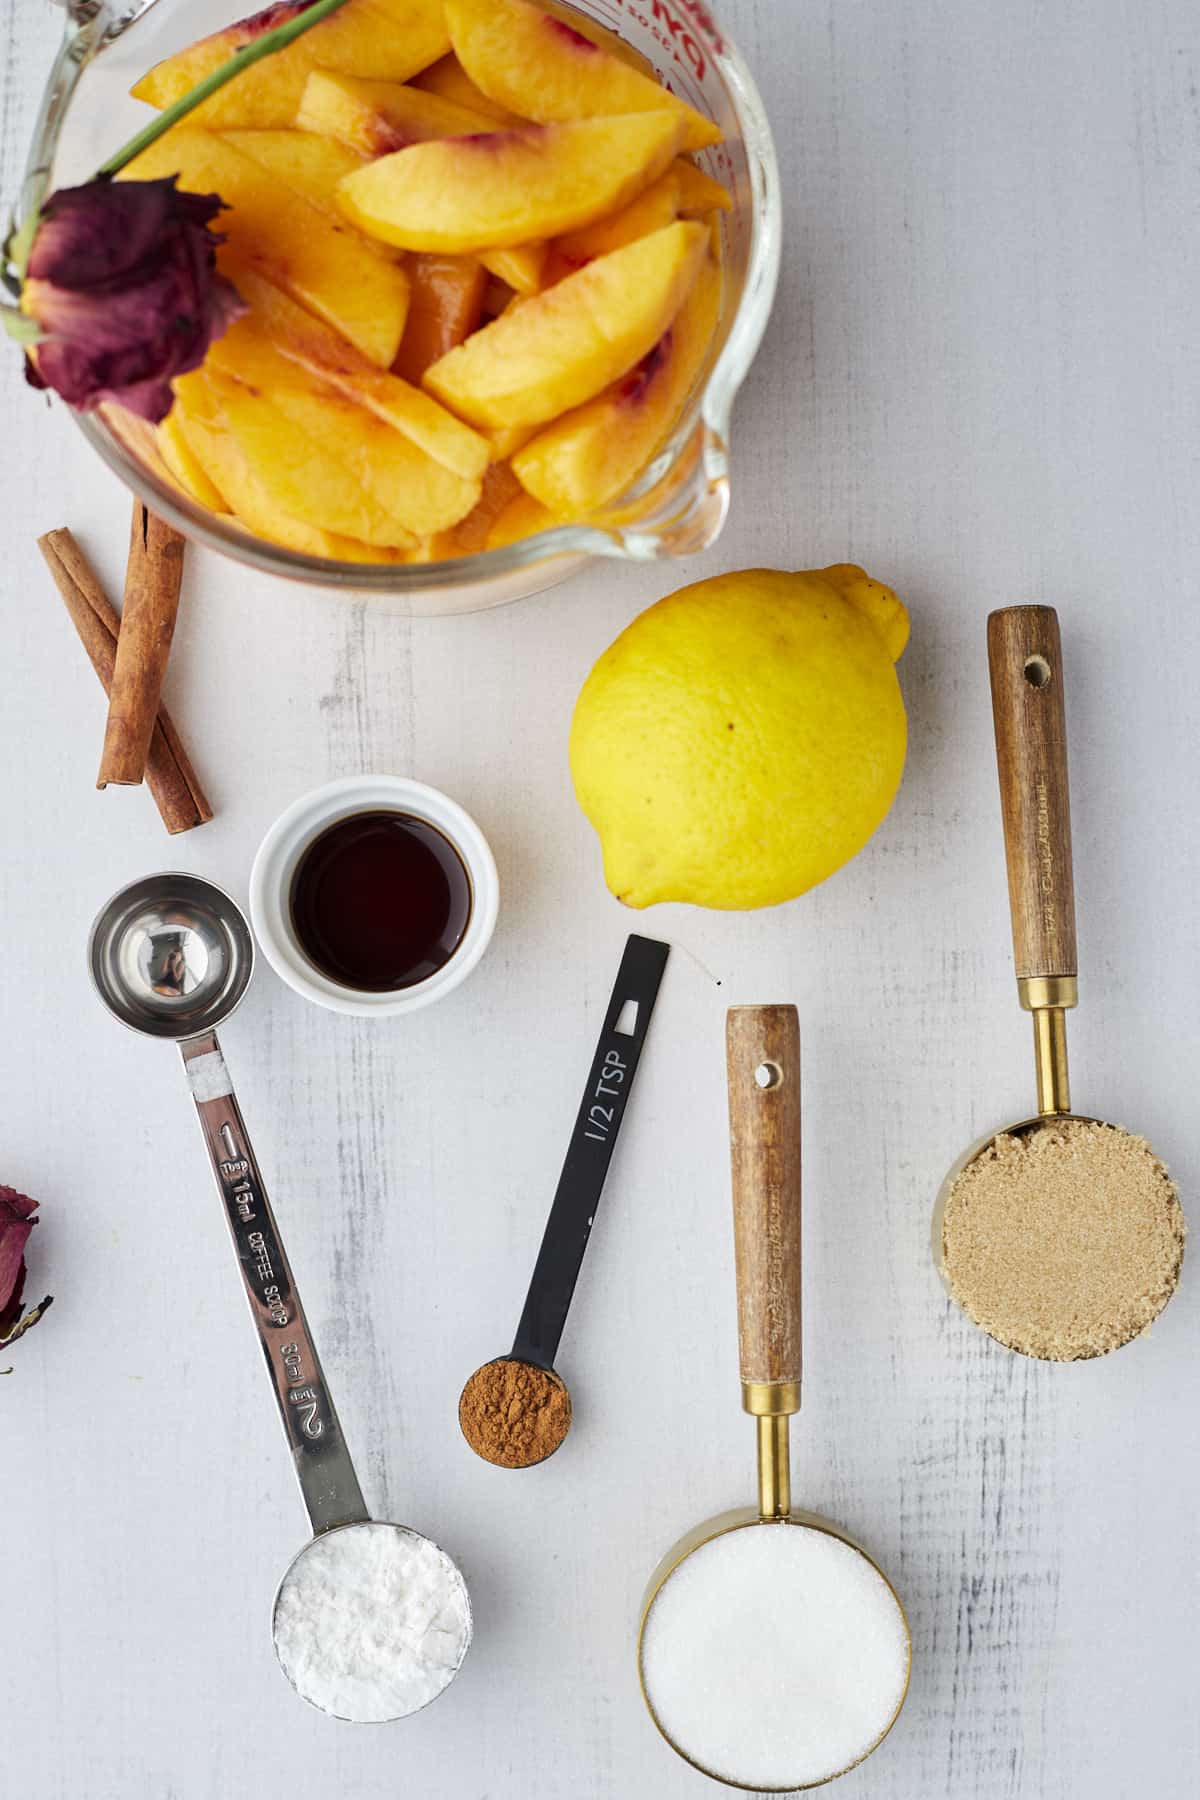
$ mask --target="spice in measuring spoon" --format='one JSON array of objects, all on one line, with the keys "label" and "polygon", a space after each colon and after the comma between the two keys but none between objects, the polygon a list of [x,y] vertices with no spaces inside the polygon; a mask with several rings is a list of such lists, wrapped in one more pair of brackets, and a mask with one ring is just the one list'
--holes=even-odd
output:
[{"label": "spice in measuring spoon", "polygon": [[988,620],[988,646],[1018,991],[1022,1006],[1033,1013],[1039,1116],[1013,1124],[973,1145],[946,1176],[934,1214],[933,1255],[948,1290],[975,1324],[1013,1351],[1047,1360],[1070,1361],[1102,1355],[1144,1334],[1176,1291],[1187,1230],[1174,1183],[1145,1138],[1071,1110],[1065,1020],[1077,997],[1077,960],[1062,650],[1057,615],[1050,607],[1028,606],[995,611]]},{"label": "spice in measuring spoon", "polygon": [[133,883],[109,900],[93,926],[88,957],[97,992],[113,1016],[135,1031],[178,1043],[313,1533],[284,1575],[275,1599],[272,1636],[278,1661],[302,1699],[336,1717],[355,1722],[384,1722],[418,1710],[448,1687],[465,1657],[472,1635],[471,1609],[463,1576],[442,1549],[409,1527],[371,1520],[320,1364],[215,1031],[240,1003],[252,973],[254,951],[249,926],[232,900],[214,885],[189,875],[168,872]]},{"label": "spice in measuring spoon", "polygon": [[668,944],[633,934],[628,939],[568,1148],[512,1350],[475,1371],[466,1384],[459,1401],[459,1424],[470,1447],[484,1459],[500,1467],[525,1468],[541,1462],[559,1448],[570,1428],[572,1413],[569,1391],[553,1365],[616,1142],[626,1109],[669,952]]},{"label": "spice in measuring spoon", "polygon": [[799,1028],[794,1006],[737,1007],[728,1013],[727,1045],[742,1405],[758,1423],[758,1508],[722,1514],[689,1532],[665,1557],[648,1584],[637,1648],[642,1690],[653,1720],[672,1748],[700,1771],[731,1786],[756,1791],[780,1791],[818,1785],[848,1771],[878,1747],[899,1714],[908,1686],[912,1644],[903,1608],[889,1581],[866,1552],[830,1521],[791,1509],[788,1420],[801,1406],[801,1266]]}]

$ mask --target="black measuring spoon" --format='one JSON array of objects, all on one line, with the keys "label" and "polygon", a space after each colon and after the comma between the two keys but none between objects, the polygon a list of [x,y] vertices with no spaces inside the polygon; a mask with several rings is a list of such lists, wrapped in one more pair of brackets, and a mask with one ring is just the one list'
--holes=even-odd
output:
[{"label": "black measuring spoon", "polygon": [[564,1440],[572,1419],[569,1391],[554,1367],[554,1362],[669,954],[668,944],[634,934],[628,939],[592,1062],[511,1352],[479,1367],[464,1386],[459,1405],[459,1422],[467,1442],[482,1458],[502,1467],[528,1467],[545,1460]]}]

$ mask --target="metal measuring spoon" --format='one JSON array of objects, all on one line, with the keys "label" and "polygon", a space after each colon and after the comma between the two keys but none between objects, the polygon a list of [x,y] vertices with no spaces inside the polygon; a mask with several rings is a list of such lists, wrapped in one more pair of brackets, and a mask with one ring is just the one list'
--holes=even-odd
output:
[{"label": "metal measuring spoon", "polygon": [[565,1440],[572,1418],[570,1394],[554,1363],[615,1145],[626,1109],[670,949],[668,944],[632,933],[628,938],[592,1062],[511,1352],[479,1367],[464,1386],[459,1405],[460,1426],[471,1449],[496,1466],[522,1469],[546,1460]]},{"label": "metal measuring spoon", "polygon": [[[642,1693],[651,1717],[671,1748],[702,1772],[733,1787],[780,1792],[821,1784],[855,1767],[878,1747],[897,1719],[907,1693],[912,1643],[902,1602],[873,1558],[839,1526],[813,1513],[792,1510],[788,1420],[801,1404],[800,1026],[794,1005],[731,1008],[726,1033],[740,1366],[743,1409],[757,1420],[758,1505],[719,1514],[685,1534],[658,1564],[644,1595],[637,1650]],[[789,1641],[803,1632],[819,1635],[818,1664],[805,1683],[782,1675]],[[688,1657],[704,1644],[722,1646],[728,1667],[718,1682],[695,1686]],[[685,1582],[701,1598],[689,1600],[692,1642],[679,1641],[677,1613]],[[739,1616],[749,1603],[758,1606],[768,1622],[747,1645]],[[731,1551],[738,1557],[743,1590],[735,1594],[716,1575]],[[835,1571],[832,1584],[797,1571],[796,1552]],[[854,1722],[829,1739],[829,1717],[850,1711]]]},{"label": "metal measuring spoon", "polygon": [[[463,1577],[444,1551],[407,1527],[374,1522],[369,1517],[215,1032],[243,998],[252,973],[255,950],[248,924],[233,900],[215,885],[187,873],[160,873],[134,882],[109,899],[94,923],[89,942],[89,967],[99,996],[112,1015],[135,1032],[177,1041],[219,1190],[314,1538],[291,1563],[276,1594],[272,1639],[282,1668],[304,1699],[329,1711],[318,1672],[311,1680],[280,1652],[279,1611],[314,1551],[326,1557],[329,1534],[352,1531],[399,1533],[392,1547],[400,1558],[414,1553],[442,1584],[462,1625],[460,1649],[448,1656],[439,1693],[453,1679],[471,1641],[471,1614]],[[383,1714],[376,1708],[359,1719],[405,1716],[414,1706]],[[376,1629],[386,1637],[388,1618],[382,1615]]]},{"label": "metal measuring spoon", "polygon": [[[1177,1245],[1178,1254],[1157,1295],[1142,1300],[1136,1272],[1123,1337],[1104,1348],[1119,1348],[1144,1330],[1173,1294],[1182,1258],[1183,1224],[1173,1186],[1149,1147],[1122,1128],[1071,1110],[1065,1014],[1078,1003],[1078,972],[1062,648],[1057,613],[1049,606],[1017,606],[993,612],[988,619],[988,653],[1005,843],[1015,968],[1020,1005],[1032,1014],[1039,1113],[979,1138],[952,1166],[939,1191],[933,1218],[934,1261],[949,1293],[978,1324],[952,1279],[946,1248],[947,1209],[959,1177],[1004,1137],[1026,1144],[1045,1130],[1066,1126],[1094,1127],[1123,1141],[1132,1158],[1141,1158],[1161,1176],[1163,1245]],[[1009,1349],[1023,1350],[1023,1344],[1008,1342],[1000,1322],[981,1327]],[[1105,1353],[1098,1349],[1080,1348],[1077,1357]],[[1037,1192],[1030,1185],[1030,1212],[1036,1211]],[[1088,1253],[1103,1257],[1106,1246],[1098,1243]],[[1012,1335],[1026,1324],[1014,1315]]]}]

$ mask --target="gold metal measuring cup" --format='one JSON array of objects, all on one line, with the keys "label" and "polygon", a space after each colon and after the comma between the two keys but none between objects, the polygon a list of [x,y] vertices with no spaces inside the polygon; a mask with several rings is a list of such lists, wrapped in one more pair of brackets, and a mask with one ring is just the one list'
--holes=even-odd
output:
[{"label": "gold metal measuring cup", "polygon": [[[1017,987],[1021,1006],[1032,1015],[1038,1103],[1038,1114],[992,1131],[971,1145],[951,1167],[941,1187],[934,1210],[932,1237],[935,1263],[950,1295],[962,1304],[946,1265],[946,1208],[958,1177],[1002,1136],[1025,1141],[1047,1127],[1074,1122],[1131,1137],[1124,1129],[1071,1110],[1065,1014],[1078,1003],[1078,970],[1062,648],[1057,613],[1052,607],[1031,605],[1001,609],[988,616],[987,641]],[[1164,1205],[1178,1210],[1173,1188],[1163,1174]],[[1121,1344],[1139,1334],[1144,1325],[1131,1328]],[[1164,1291],[1159,1310],[1174,1290],[1173,1283]],[[1182,1258],[1182,1224],[1179,1220],[1179,1254]]]},{"label": "gold metal measuring cup", "polygon": [[[672,1748],[695,1768],[728,1785],[764,1792],[785,1792],[823,1784],[862,1762],[886,1736],[904,1704],[911,1664],[911,1638],[903,1607],[890,1582],[862,1546],[829,1520],[791,1508],[789,1417],[801,1407],[800,1065],[798,1016],[792,1005],[731,1008],[727,1021],[727,1056],[742,1406],[756,1421],[758,1460],[758,1506],[726,1512],[701,1524],[677,1542],[657,1566],[644,1595],[638,1639],[638,1663],[642,1694],[653,1721]],[[743,1530],[770,1532],[781,1547],[793,1533],[814,1534],[845,1548],[847,1571],[856,1589],[866,1583],[894,1636],[896,1694],[853,1753],[832,1767],[803,1766],[803,1758],[765,1778],[756,1756],[748,1755],[742,1767],[717,1767],[700,1742],[683,1742],[656,1698],[654,1676],[648,1672],[648,1644],[655,1627],[655,1610],[684,1564],[718,1540]],[[771,1725],[772,1718],[745,1718],[748,1737]],[[716,1616],[705,1627],[719,1639],[724,1621]],[[777,1719],[787,1709],[772,1702],[763,1711]]]}]

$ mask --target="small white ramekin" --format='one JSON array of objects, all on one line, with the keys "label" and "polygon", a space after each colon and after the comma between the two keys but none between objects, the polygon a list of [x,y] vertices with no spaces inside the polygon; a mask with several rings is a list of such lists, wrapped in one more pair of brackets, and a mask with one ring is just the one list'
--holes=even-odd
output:
[{"label": "small white ramekin", "polygon": [[[388,775],[362,775],[337,780],[304,795],[285,810],[267,832],[256,855],[250,876],[249,897],[253,929],[266,959],[281,978],[306,999],[337,1012],[361,1016],[391,1016],[409,1013],[431,1004],[458,986],[478,964],[490,942],[498,914],[499,884],[495,862],[488,843],[472,818],[455,802],[436,789],[407,778]],[[295,870],[306,849],[320,833],[342,818],[372,809],[404,812],[436,827],[457,848],[471,883],[471,914],[461,942],[443,968],[410,988],[375,993],[347,987],[329,978],[310,961],[297,939],[291,916],[290,897]]]}]

